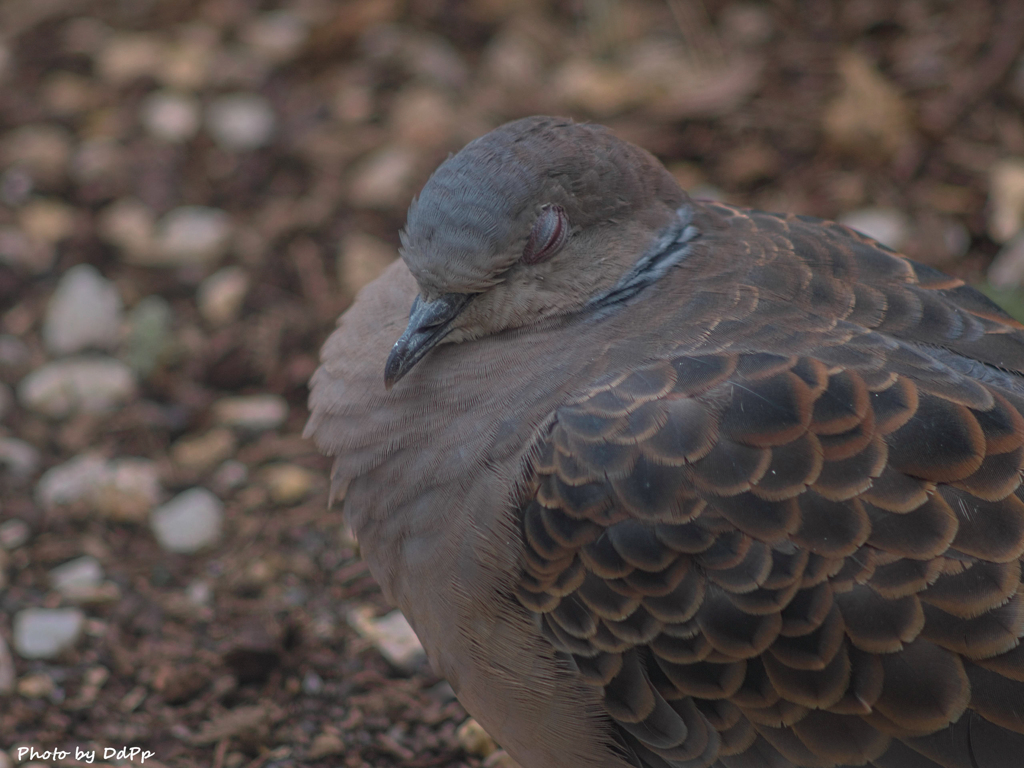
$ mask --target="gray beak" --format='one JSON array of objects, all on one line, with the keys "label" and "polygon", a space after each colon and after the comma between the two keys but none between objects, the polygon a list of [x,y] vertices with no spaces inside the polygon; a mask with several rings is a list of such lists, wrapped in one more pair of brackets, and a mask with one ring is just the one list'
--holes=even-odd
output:
[{"label": "gray beak", "polygon": [[448,293],[428,302],[417,296],[412,305],[407,328],[395,344],[385,365],[384,378],[385,385],[388,390],[412,369],[425,355],[432,348],[446,336],[452,322],[465,307],[474,294]]}]

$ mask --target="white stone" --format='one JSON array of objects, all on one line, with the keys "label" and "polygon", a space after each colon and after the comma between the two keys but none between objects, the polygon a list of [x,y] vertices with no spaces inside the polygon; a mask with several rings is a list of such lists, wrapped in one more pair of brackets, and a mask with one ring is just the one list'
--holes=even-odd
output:
[{"label": "white stone", "polygon": [[85,615],[81,610],[74,608],[53,609],[29,608],[18,612],[14,617],[13,635],[14,649],[24,659],[49,659],[74,646],[84,630],[85,622]]},{"label": "white stone", "polygon": [[86,555],[64,563],[50,570],[48,575],[51,587],[68,599],[76,599],[94,594],[103,581],[103,572],[102,567],[98,560],[94,557]]},{"label": "white stone", "polygon": [[80,351],[90,347],[108,349],[114,347],[118,341],[123,305],[115,284],[103,277],[92,265],[80,264],[68,270],[61,279],[49,302],[43,324],[43,339],[49,352],[56,355],[64,355]]},{"label": "white stone", "polygon": [[276,395],[265,394],[261,395],[226,397],[215,402],[213,406],[214,417],[217,422],[225,425],[253,431],[263,431],[277,428],[284,423],[288,415],[288,405],[285,399]]},{"label": "white stone", "polygon": [[89,453],[81,455],[47,470],[40,478],[36,486],[35,497],[38,504],[45,510],[51,510],[57,507],[89,500],[94,494],[96,489],[106,481],[109,471],[109,462],[99,455]]},{"label": "white stone", "polygon": [[195,98],[170,91],[156,91],[145,98],[140,107],[140,116],[142,123],[150,134],[163,141],[170,143],[180,143],[191,139],[198,131],[201,119],[200,105]]},{"label": "white stone", "polygon": [[910,221],[907,215],[899,210],[879,207],[859,209],[848,213],[839,218],[839,222],[866,235],[899,252],[906,244],[910,234]]},{"label": "white stone", "polygon": [[142,262],[153,266],[180,266],[210,263],[222,256],[229,243],[233,229],[230,218],[223,210],[199,206],[182,206],[169,211],[157,225],[153,252]]},{"label": "white stone", "polygon": [[379,618],[373,618],[374,608],[366,606],[353,609],[348,613],[348,622],[361,636],[369,640],[391,664],[401,671],[413,672],[425,657],[425,652],[417,636],[402,613],[397,609]]},{"label": "white stone", "polygon": [[63,505],[82,503],[105,517],[116,520],[140,521],[158,503],[163,494],[156,465],[151,460],[133,457],[110,460],[93,453],[87,453],[51,468],[38,481],[35,494],[36,501],[43,509],[50,510]]},{"label": "white stone", "polygon": [[990,189],[991,215],[988,229],[994,240],[998,242],[1006,242],[1015,236],[1024,226],[1024,158],[1012,157],[994,163],[990,172]]},{"label": "white stone", "polygon": [[160,545],[167,551],[182,553],[193,553],[219,542],[223,520],[223,503],[206,488],[192,488],[180,494],[170,501],[154,510],[151,515],[151,526]]},{"label": "white stone", "polygon": [[78,412],[102,412],[110,410],[131,398],[136,390],[135,378],[128,367],[116,359],[97,356],[83,356],[56,361],[45,365],[25,376],[19,384],[17,392],[19,401],[25,407],[52,418],[63,418]]},{"label": "white stone", "polygon": [[200,284],[197,293],[197,302],[200,313],[210,325],[217,326],[225,325],[237,318],[250,285],[248,273],[240,266],[230,266],[222,269],[211,275]]},{"label": "white stone", "polygon": [[17,386],[17,398],[26,408],[54,419],[62,419],[76,413],[100,413],[111,410],[135,394],[135,378],[126,365],[112,357],[88,356],[61,359],[37,369],[23,379]]},{"label": "white stone", "polygon": [[207,110],[206,123],[207,129],[216,142],[224,149],[230,151],[246,151],[264,146],[270,142],[275,130],[276,119],[270,104],[260,95],[252,93],[236,93],[222,96],[210,104]]},{"label": "white stone", "polygon": [[988,270],[988,279],[992,286],[998,289],[1012,289],[1019,288],[1024,282],[1024,229],[1021,232],[1004,244],[994,259]]}]

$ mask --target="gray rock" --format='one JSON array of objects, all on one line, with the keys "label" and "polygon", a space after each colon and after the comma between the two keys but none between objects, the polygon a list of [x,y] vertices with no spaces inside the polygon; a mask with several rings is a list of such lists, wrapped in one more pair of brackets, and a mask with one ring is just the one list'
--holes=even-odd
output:
[{"label": "gray rock", "polygon": [[907,215],[901,211],[889,208],[864,208],[847,213],[839,218],[839,222],[866,235],[895,250],[900,250],[905,246],[910,235],[910,221]]},{"label": "gray rock", "polygon": [[40,453],[34,446],[21,439],[9,437],[0,437],[0,470],[16,480],[24,480],[32,476],[38,471],[40,464]]},{"label": "gray rock", "polygon": [[208,106],[206,123],[207,129],[216,142],[225,150],[234,152],[252,150],[268,144],[272,139],[275,129],[276,119],[270,104],[260,95],[252,93],[238,93],[222,96]]},{"label": "gray rock", "polygon": [[252,431],[264,431],[277,428],[284,423],[288,415],[287,401],[279,395],[261,395],[227,397],[216,401],[213,406],[214,416],[217,422],[224,425]]},{"label": "gray rock", "polygon": [[204,488],[193,488],[180,494],[170,501],[153,511],[151,515],[151,526],[159,543],[165,550],[181,553],[193,553],[216,543],[220,538],[223,521],[223,503],[209,491]]},{"label": "gray rock", "polygon": [[179,143],[187,141],[197,133],[201,118],[200,106],[193,97],[171,91],[158,91],[146,97],[140,108],[140,118],[147,131],[156,138],[169,143]]},{"label": "gray rock", "polygon": [[135,394],[136,384],[134,376],[129,368],[118,360],[97,356],[84,356],[56,361],[40,367],[23,378],[18,387],[17,394],[22,405],[36,412],[52,418],[63,418],[78,412],[102,412],[110,410],[129,399]]},{"label": "gray rock", "polygon": [[14,617],[13,636],[14,650],[24,659],[51,659],[75,645],[84,630],[85,614],[77,608],[49,609],[38,608],[29,608],[18,612]]},{"label": "gray rock", "polygon": [[8,334],[0,334],[0,366],[16,366],[24,364],[29,360],[30,354],[27,346],[24,341],[16,336]]},{"label": "gray rock", "polygon": [[103,572],[100,562],[93,556],[83,556],[66,562],[50,570],[48,575],[51,587],[67,598],[74,600],[93,595],[103,582]]},{"label": "gray rock", "polygon": [[228,214],[222,210],[200,206],[183,206],[171,210],[161,219],[156,228],[154,246],[144,259],[137,257],[136,263],[146,263],[151,266],[181,266],[210,263],[221,257],[229,244],[233,228]]},{"label": "gray rock", "polygon": [[0,548],[7,550],[12,550],[18,548],[28,541],[30,534],[30,529],[27,523],[19,519],[15,518],[6,521],[0,525]]},{"label": "gray rock", "polygon": [[48,305],[42,328],[44,342],[49,352],[56,355],[64,355],[90,348],[110,349],[118,343],[122,309],[122,301],[114,284],[105,278],[91,265],[81,264],[68,270],[61,279]]},{"label": "gray rock", "polygon": [[97,454],[84,454],[49,469],[40,478],[36,486],[35,497],[38,504],[46,511],[61,506],[89,500],[96,491],[107,479],[109,472],[109,465],[107,460]]}]

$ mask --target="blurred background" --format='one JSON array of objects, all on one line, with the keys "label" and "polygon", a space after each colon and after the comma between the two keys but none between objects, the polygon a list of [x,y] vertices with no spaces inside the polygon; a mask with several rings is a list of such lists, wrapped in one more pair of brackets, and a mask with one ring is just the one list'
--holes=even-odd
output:
[{"label": "blurred background", "polygon": [[431,675],[401,619],[388,613],[336,510],[326,510],[326,463],[303,439],[306,387],[321,344],[356,292],[397,256],[398,232],[411,197],[448,153],[508,119],[544,112],[601,122],[657,154],[694,195],[841,220],[920,260],[981,286],[1020,316],[1024,262],[1024,3],[993,0],[348,0],[5,0],[0,15],[0,764],[79,765],[74,749],[97,750],[97,763],[121,764],[115,750],[135,746],[151,751],[150,766],[500,766],[506,758],[466,718],[447,685]]}]

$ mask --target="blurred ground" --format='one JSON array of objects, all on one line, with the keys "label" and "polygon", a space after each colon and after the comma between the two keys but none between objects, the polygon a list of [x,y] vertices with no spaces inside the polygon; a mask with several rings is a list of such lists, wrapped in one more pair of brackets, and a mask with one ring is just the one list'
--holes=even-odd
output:
[{"label": "blurred ground", "polygon": [[37,765],[81,765],[73,750],[137,746],[154,752],[147,766],[479,766],[486,750],[455,734],[465,716],[447,687],[421,666],[402,672],[387,663],[365,632],[366,617],[387,611],[335,512],[326,510],[326,463],[301,439],[307,382],[320,345],[356,291],[394,257],[408,200],[447,153],[509,118],[549,112],[600,121],[659,155],[688,189],[735,203],[846,220],[920,259],[979,284],[1002,249],[991,279],[1012,308],[1024,266],[1024,4],[991,0],[697,1],[329,0],[8,0],[0,4],[0,743],[0,768],[19,761],[18,747],[71,750],[66,759],[36,758]]}]

